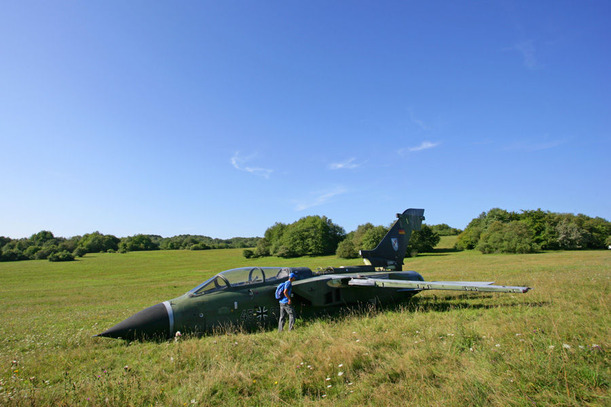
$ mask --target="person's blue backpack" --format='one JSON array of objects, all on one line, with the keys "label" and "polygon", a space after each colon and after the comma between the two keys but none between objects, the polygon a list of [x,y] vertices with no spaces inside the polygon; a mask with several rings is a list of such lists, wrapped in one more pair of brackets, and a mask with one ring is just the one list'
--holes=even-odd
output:
[{"label": "person's blue backpack", "polygon": [[276,288],[275,294],[275,298],[279,300],[284,298],[284,293],[286,282],[282,283]]}]

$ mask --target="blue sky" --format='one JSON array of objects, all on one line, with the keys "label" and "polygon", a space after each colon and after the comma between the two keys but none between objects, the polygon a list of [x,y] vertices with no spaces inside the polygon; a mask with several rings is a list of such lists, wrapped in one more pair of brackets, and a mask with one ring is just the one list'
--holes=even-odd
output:
[{"label": "blue sky", "polygon": [[204,1],[10,2],[3,5],[0,20],[0,169],[3,176],[0,203],[0,235],[23,238],[44,229],[65,237],[96,231],[122,236],[144,233],[164,235],[201,234],[217,237],[260,236],[275,222],[289,223],[308,215],[325,215],[348,231],[365,222],[389,225],[396,213],[410,207],[423,207],[429,224],[445,223],[463,229],[471,219],[494,207],[517,211],[537,208],[611,218],[611,24],[611,4],[607,1],[503,1],[480,2],[430,1]]}]

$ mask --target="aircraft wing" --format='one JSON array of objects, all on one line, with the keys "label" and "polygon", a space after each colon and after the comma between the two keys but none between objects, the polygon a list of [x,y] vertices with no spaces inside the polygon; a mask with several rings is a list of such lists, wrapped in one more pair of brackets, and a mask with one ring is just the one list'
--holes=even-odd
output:
[{"label": "aircraft wing", "polygon": [[442,290],[465,291],[488,292],[500,292],[525,293],[531,289],[530,287],[508,286],[493,285],[493,282],[477,282],[455,281],[442,281],[432,282],[424,281],[402,280],[362,277],[354,277],[346,279],[344,275],[343,278],[337,278],[329,280],[327,284],[334,287],[359,286],[368,287],[391,288],[400,288],[420,290]]}]

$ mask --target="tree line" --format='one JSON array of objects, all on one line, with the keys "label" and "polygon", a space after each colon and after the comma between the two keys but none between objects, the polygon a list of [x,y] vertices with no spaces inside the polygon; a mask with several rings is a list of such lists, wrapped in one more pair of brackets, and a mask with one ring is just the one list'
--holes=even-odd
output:
[{"label": "tree line", "polygon": [[306,256],[321,256],[335,253],[338,245],[345,237],[345,231],[342,227],[335,224],[328,218],[324,216],[308,216],[290,224],[276,223],[267,229],[263,237],[257,244],[254,250],[246,250],[242,253],[248,258],[270,256],[275,256],[287,258]]},{"label": "tree line", "polygon": [[255,237],[250,238],[238,237],[227,239],[221,239],[198,235],[182,235],[166,238],[156,235],[139,234],[122,238],[97,232],[69,238],[55,237],[51,231],[41,231],[28,238],[20,239],[13,239],[0,236],[0,261],[38,260],[45,259],[52,261],[69,261],[89,253],[112,252],[126,253],[132,251],[157,250],[198,250],[255,247],[260,238]]},{"label": "tree line", "polygon": [[611,222],[599,217],[594,218],[581,214],[555,213],[539,209],[535,210],[522,210],[521,213],[511,212],[498,208],[494,208],[482,213],[471,221],[463,232],[459,234],[455,248],[460,250],[469,249],[476,249],[485,254],[490,253],[530,253],[542,250],[567,250],[590,249],[603,249],[611,246]]},{"label": "tree line", "polygon": [[[431,225],[423,224],[421,231],[414,231],[408,244],[407,256],[433,251],[442,236],[459,235],[454,249],[461,250],[476,249],[485,254],[492,253],[530,253],[542,250],[604,249],[611,246],[611,223],[605,219],[598,217],[593,218],[582,214],[563,214],[540,210],[523,210],[519,213],[494,208],[472,220],[464,231],[451,227],[447,224]],[[267,256],[290,257],[328,255],[334,254],[342,258],[357,258],[360,250],[370,250],[375,248],[388,231],[390,227],[368,223],[358,226],[356,230],[346,234],[344,229],[323,216],[308,216],[290,224],[277,223],[266,230],[264,238],[259,241],[255,249],[247,249],[242,253],[248,258]]]},{"label": "tree line", "polygon": [[[357,258],[360,250],[373,250],[391,227],[368,223],[358,226],[356,230],[348,233],[325,216],[308,216],[290,224],[277,223],[267,229],[263,237],[220,239],[197,235],[182,235],[166,238],[156,235],[142,234],[121,238],[96,232],[70,238],[55,237],[51,231],[42,231],[24,239],[12,239],[0,236],[0,261],[11,261],[33,259],[47,259],[51,261],[62,261],[73,260],[88,253],[141,251],[146,250],[199,250],[233,248],[245,248],[243,255],[248,258],[275,256],[287,258],[306,256],[336,255],[342,258]],[[413,232],[406,251],[408,255],[433,251],[441,236],[458,235],[455,249],[460,250],[476,249],[484,253],[529,253],[541,250],[555,250],[600,249],[611,246],[611,222],[599,217],[594,218],[581,214],[576,215],[555,213],[541,210],[524,210],[518,213],[495,208],[473,219],[464,231],[453,228],[446,224],[434,225],[422,224],[422,230]]]},{"label": "tree line", "polygon": [[[389,230],[390,226],[378,226],[368,223],[359,226],[356,230],[346,234],[344,228],[335,224],[328,218],[324,216],[307,216],[291,224],[277,223],[266,230],[264,236],[254,249],[247,249],[243,251],[244,257],[249,258],[272,256],[287,258],[306,256],[336,255],[341,258],[357,258],[360,250],[370,250],[375,248]],[[408,254],[432,251],[439,241],[441,235],[437,230],[447,234],[454,232],[458,234],[460,230],[451,228],[446,224],[431,226],[423,225],[422,230],[413,232],[408,245]]]}]

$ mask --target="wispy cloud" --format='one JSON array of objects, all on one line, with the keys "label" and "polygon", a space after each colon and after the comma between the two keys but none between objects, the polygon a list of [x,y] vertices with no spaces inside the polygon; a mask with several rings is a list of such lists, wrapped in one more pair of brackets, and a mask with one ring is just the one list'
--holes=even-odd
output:
[{"label": "wispy cloud", "polygon": [[246,164],[253,159],[257,155],[251,155],[247,157],[242,157],[238,150],[231,159],[231,165],[238,170],[243,171],[254,174],[254,175],[261,176],[265,178],[269,178],[273,170],[269,169],[249,166]]},{"label": "wispy cloud", "polygon": [[437,142],[423,141],[420,145],[401,149],[399,150],[399,154],[404,154],[410,152],[417,152],[425,150],[434,148],[440,145],[441,143],[442,142]]},{"label": "wispy cloud", "polygon": [[413,112],[413,109],[409,108],[408,107],[408,112],[410,116],[410,120],[415,124],[422,130],[427,131],[431,130],[430,126],[429,126],[423,121],[416,117]]},{"label": "wispy cloud", "polygon": [[435,142],[423,141],[421,144],[415,147],[408,148],[408,151],[413,152],[415,152],[433,148],[434,148],[441,144],[439,142]]},{"label": "wispy cloud", "polygon": [[517,151],[532,152],[546,150],[555,148],[568,142],[562,138],[557,140],[535,141],[519,141],[505,147],[505,150],[512,151]]},{"label": "wispy cloud", "polygon": [[296,203],[295,210],[298,211],[302,211],[314,207],[322,205],[330,201],[335,197],[343,194],[347,192],[347,189],[341,186],[335,188],[330,190],[320,191],[311,195],[315,195],[308,200]]},{"label": "wispy cloud", "polygon": [[534,70],[542,67],[537,58],[537,54],[534,42],[533,40],[526,40],[517,43],[513,45],[510,49],[517,51],[521,54],[523,60],[523,64],[526,68],[530,70]]},{"label": "wispy cloud", "polygon": [[334,163],[329,164],[328,168],[332,170],[349,169],[354,169],[359,167],[363,164],[357,163],[355,162],[356,158],[353,157],[346,160],[342,162]]}]

